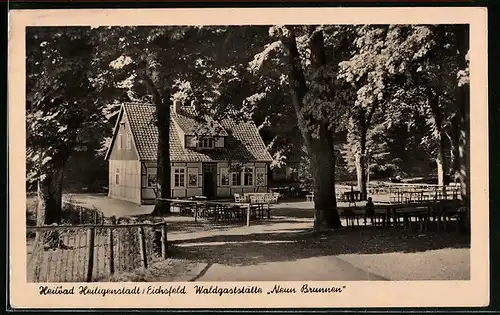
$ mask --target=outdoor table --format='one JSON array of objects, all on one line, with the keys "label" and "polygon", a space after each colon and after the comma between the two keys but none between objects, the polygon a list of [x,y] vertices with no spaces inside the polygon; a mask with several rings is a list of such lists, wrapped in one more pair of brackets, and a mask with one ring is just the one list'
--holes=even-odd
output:
[{"label": "outdoor table", "polygon": [[188,199],[166,199],[162,198],[161,200],[170,202],[172,206],[176,206],[180,208],[182,215],[194,215],[195,223],[198,217],[218,222],[225,222],[237,220],[246,220],[248,226],[251,219],[264,219],[266,211],[267,213],[267,218],[270,219],[270,207],[269,202],[263,202],[258,198],[252,202],[241,203],[208,201]]},{"label": "outdoor table", "polygon": [[194,200],[198,200],[200,201],[207,200],[207,197],[205,196],[194,196],[189,199]]},{"label": "outdoor table", "polygon": [[343,193],[344,195],[344,199],[350,202],[358,201],[362,198],[360,198],[361,192],[359,191],[347,191]]}]

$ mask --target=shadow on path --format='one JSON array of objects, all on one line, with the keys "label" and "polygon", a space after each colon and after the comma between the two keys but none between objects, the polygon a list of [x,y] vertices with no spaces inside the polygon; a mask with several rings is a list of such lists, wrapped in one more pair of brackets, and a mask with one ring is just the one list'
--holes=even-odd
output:
[{"label": "shadow on path", "polygon": [[174,257],[215,264],[223,264],[233,266],[244,266],[270,262],[291,261],[315,257],[350,254],[376,254],[398,252],[410,253],[447,248],[470,248],[469,237],[449,232],[431,232],[424,234],[366,227],[364,228],[350,228],[328,233],[323,235],[315,235],[309,230],[286,232],[258,233],[239,235],[221,235],[174,241],[170,242],[173,246],[171,253]]}]

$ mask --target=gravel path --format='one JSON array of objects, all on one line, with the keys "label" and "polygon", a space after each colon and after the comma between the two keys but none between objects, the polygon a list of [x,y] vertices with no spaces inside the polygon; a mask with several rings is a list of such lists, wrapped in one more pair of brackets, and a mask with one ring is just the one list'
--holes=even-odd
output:
[{"label": "gravel path", "polygon": [[148,214],[152,212],[155,206],[150,205],[138,205],[131,202],[108,198],[107,196],[103,195],[81,194],[65,194],[63,199],[77,205],[90,208],[95,207],[101,211],[104,212],[105,216],[113,216],[120,217],[140,215]]},{"label": "gravel path", "polygon": [[[154,273],[145,275],[148,281],[258,281],[353,280],[462,280],[470,278],[470,251],[468,238],[452,232],[444,232],[430,231],[426,234],[389,229],[380,229],[368,227],[351,227],[320,236],[316,236],[311,233],[313,213],[311,202],[288,202],[277,205],[272,211],[273,218],[269,221],[255,222],[249,227],[242,225],[221,225],[201,220],[195,223],[193,218],[174,216],[167,217],[168,227],[168,238],[172,248],[170,252],[172,257],[166,265],[157,269]],[[119,216],[149,214],[152,210],[152,206],[137,206],[130,203],[111,199],[101,196],[73,195],[72,200],[79,204],[92,205],[105,211],[107,215]]]},{"label": "gravel path", "polygon": [[199,231],[191,230],[187,233],[175,230],[177,223],[171,222],[169,226],[175,231],[169,233],[169,238],[174,247],[173,256],[190,261],[207,263],[206,267],[193,279],[197,281],[268,281],[381,280],[465,280],[470,278],[470,252],[468,238],[451,232],[430,232],[426,234],[371,228],[352,228],[333,232],[323,236],[313,236],[310,230],[313,222],[309,219],[294,219],[279,217],[273,219],[271,223],[256,225],[249,227],[217,228],[206,231],[202,224]]},{"label": "gravel path", "polygon": [[231,266],[220,264],[214,264],[200,276],[195,280],[199,281],[330,281],[345,281],[388,280],[378,275],[373,274],[365,270],[358,268],[347,262],[334,256],[326,256],[324,257],[316,257],[292,261],[265,263],[247,266]]},{"label": "gravel path", "polygon": [[434,250],[415,253],[392,253],[365,255],[339,255],[338,258],[343,260],[362,270],[393,280],[470,280],[470,250],[467,248],[445,248],[447,249]]}]

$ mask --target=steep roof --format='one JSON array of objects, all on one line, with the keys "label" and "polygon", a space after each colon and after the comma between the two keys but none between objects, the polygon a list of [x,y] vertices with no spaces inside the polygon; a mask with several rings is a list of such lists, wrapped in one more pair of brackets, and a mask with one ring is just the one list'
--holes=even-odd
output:
[{"label": "steep roof", "polygon": [[204,122],[197,118],[196,113],[189,107],[181,107],[179,114],[174,112],[173,113],[174,118],[177,124],[186,135],[194,135],[201,134],[215,136],[228,136],[227,132],[218,122],[214,120],[209,117],[204,117]]},{"label": "steep roof", "polygon": [[[272,159],[259,133],[257,128],[253,122],[236,122],[230,118],[217,123],[223,128],[216,128],[218,135],[226,137],[226,148],[216,148],[209,150],[199,150],[195,148],[185,148],[178,132],[173,124],[170,125],[170,160],[173,162],[204,162],[227,161],[263,161],[270,162]],[[124,103],[121,111],[125,111],[128,119],[140,160],[146,161],[147,160],[153,161],[157,159],[158,132],[154,122],[154,113],[155,109],[153,105],[146,103]],[[191,128],[198,128],[198,123],[194,118],[178,113],[172,113],[171,117],[182,130],[188,134],[194,129]]]}]

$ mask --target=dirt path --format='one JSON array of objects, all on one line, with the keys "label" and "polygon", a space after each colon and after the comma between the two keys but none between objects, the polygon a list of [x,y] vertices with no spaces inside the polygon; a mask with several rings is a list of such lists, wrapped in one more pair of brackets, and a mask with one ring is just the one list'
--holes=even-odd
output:
[{"label": "dirt path", "polygon": [[362,269],[358,268],[347,262],[334,256],[327,256],[323,257],[316,257],[292,261],[265,263],[247,266],[231,266],[220,264],[215,264],[206,269],[202,275],[196,278],[196,281],[307,281],[346,281],[387,280],[387,279]]},{"label": "dirt path", "polygon": [[155,206],[145,205],[138,205],[131,202],[108,198],[107,196],[103,195],[81,194],[67,194],[63,196],[64,200],[83,207],[87,207],[91,209],[94,207],[103,212],[105,216],[111,216],[122,217],[148,214],[152,212]]},{"label": "dirt path", "polygon": [[337,257],[362,270],[385,277],[391,280],[466,280],[470,279],[470,248],[446,248],[443,249],[413,253],[392,253],[365,255],[341,255]]},{"label": "dirt path", "polygon": [[276,217],[269,222],[264,222],[248,227],[241,226],[231,228],[200,223],[197,228],[191,224],[188,230],[182,229],[186,223],[170,221],[169,238],[174,247],[174,256],[189,261],[207,264],[193,280],[198,281],[260,281],[389,280],[462,280],[470,278],[470,263],[468,239],[455,233],[431,232],[424,234],[383,229],[366,228],[341,230],[321,237],[311,236],[312,219]]},{"label": "dirt path", "polygon": [[[193,218],[174,216],[167,217],[168,227],[168,239],[171,245],[171,263],[165,267],[171,271],[159,269],[155,273],[148,275],[148,281],[245,281],[364,280],[461,280],[470,278],[470,251],[468,238],[452,232],[430,232],[426,234],[389,229],[379,229],[368,227],[352,227],[321,236],[313,236],[311,232],[313,212],[310,202],[288,202],[279,204],[272,209],[273,218],[269,221],[253,222],[249,228],[242,224],[238,225],[218,224],[201,220],[195,223]],[[137,206],[131,203],[115,200],[100,196],[74,195],[71,199],[81,204],[96,206],[109,215],[123,216],[147,214],[152,211],[152,206]]]}]

